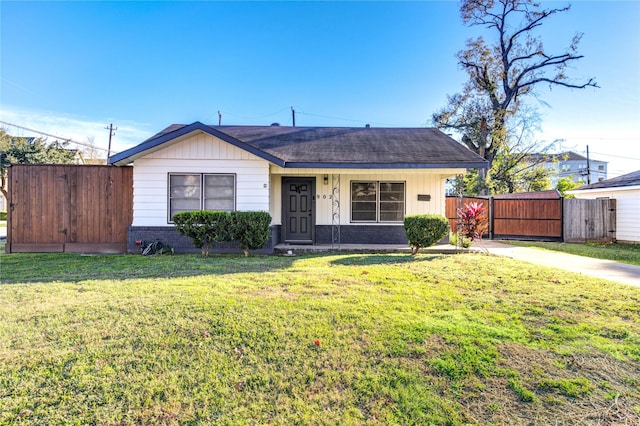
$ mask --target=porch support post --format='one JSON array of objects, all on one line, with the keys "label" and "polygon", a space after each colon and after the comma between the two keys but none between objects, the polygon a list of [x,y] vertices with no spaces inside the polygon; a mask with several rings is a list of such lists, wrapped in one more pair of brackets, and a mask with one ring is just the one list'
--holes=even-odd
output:
[{"label": "porch support post", "polygon": [[332,192],[331,196],[332,206],[332,249],[340,249],[340,180],[340,174],[332,174]]}]

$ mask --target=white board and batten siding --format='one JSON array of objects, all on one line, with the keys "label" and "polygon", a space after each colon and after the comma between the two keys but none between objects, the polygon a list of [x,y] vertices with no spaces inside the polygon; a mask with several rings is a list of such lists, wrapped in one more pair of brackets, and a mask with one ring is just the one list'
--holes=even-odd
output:
[{"label": "white board and batten siding", "polygon": [[[340,224],[350,224],[351,204],[351,181],[382,181],[405,182],[405,214],[438,214],[445,215],[445,180],[459,174],[463,174],[466,170],[454,169],[381,169],[371,170],[349,169],[285,169],[271,165],[271,210],[274,224],[281,224],[282,207],[281,182],[283,176],[314,177],[316,182],[316,225],[332,225],[332,178],[334,174],[340,176]],[[418,194],[430,196],[430,201],[418,201]],[[324,179],[327,174],[328,181],[325,186]]]},{"label": "white board and batten siding", "polygon": [[168,226],[168,173],[215,173],[236,175],[236,209],[245,211],[256,210],[269,211],[269,163],[250,153],[204,133],[196,133],[171,145],[148,154],[135,160],[133,182],[134,214],[132,226]]},{"label": "white board and batten siding", "polygon": [[594,199],[599,198],[609,198],[616,199],[616,237],[617,241],[624,242],[640,243],[640,221],[638,221],[638,211],[640,211],[640,186],[631,186],[627,187],[607,188],[569,191],[578,198]]}]

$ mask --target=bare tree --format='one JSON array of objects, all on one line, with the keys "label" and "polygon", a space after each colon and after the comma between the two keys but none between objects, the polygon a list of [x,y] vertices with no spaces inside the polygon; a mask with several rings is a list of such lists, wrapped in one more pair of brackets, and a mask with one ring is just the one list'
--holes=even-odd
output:
[{"label": "bare tree", "polygon": [[83,157],[85,164],[107,164],[107,159],[101,156],[102,149],[96,147],[94,135],[89,137],[86,137],[85,143],[85,147],[83,150]]},{"label": "bare tree", "polygon": [[[467,41],[466,48],[457,53],[458,61],[470,77],[461,93],[449,97],[447,106],[433,115],[434,124],[440,128],[456,130],[461,133],[463,142],[471,149],[489,161],[490,169],[497,155],[511,143],[509,128],[510,119],[519,113],[527,96],[535,93],[535,89],[544,85],[578,89],[598,86],[593,78],[581,82],[571,79],[566,72],[568,66],[583,57],[576,50],[583,34],[575,34],[565,52],[551,53],[545,50],[540,37],[534,33],[548,18],[570,10],[570,6],[558,8],[544,9],[532,0],[463,0],[460,9],[463,22],[469,26],[481,26],[487,29],[495,42],[489,45],[482,36]],[[480,174],[482,180],[486,177]]]}]

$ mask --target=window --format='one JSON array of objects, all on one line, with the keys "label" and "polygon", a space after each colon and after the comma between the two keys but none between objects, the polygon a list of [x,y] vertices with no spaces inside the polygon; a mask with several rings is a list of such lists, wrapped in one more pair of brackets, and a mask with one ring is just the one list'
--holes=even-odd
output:
[{"label": "window", "polygon": [[373,181],[367,182],[359,181],[351,182],[351,222],[402,222],[404,218],[405,204],[405,182],[385,182]]},{"label": "window", "polygon": [[235,175],[229,174],[169,174],[169,207],[168,205],[169,222],[172,222],[172,217],[177,213],[185,211],[200,210],[206,210],[233,211],[235,208]]}]

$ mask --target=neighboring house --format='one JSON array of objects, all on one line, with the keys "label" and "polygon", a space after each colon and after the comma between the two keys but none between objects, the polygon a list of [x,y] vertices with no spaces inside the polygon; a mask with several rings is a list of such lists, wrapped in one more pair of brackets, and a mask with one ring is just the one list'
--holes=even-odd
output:
[{"label": "neighboring house", "polygon": [[638,221],[638,211],[640,211],[640,170],[614,178],[584,186],[567,192],[578,198],[590,199],[603,198],[610,198],[616,200],[616,240],[623,242],[627,242],[640,243],[640,221]]},{"label": "neighboring house", "polygon": [[139,145],[110,157],[109,163],[118,166],[133,165],[133,222],[129,230],[129,249],[133,252],[135,240],[173,242],[179,240],[171,219],[175,213],[187,210],[267,210],[272,215],[272,236],[269,247],[279,244],[407,244],[403,223],[404,215],[432,213],[445,215],[445,180],[473,168],[486,167],[486,161],[437,129],[425,128],[346,128],[255,126],[210,126],[196,122],[189,125],[172,125]]},{"label": "neighboring house", "polygon": [[571,151],[567,151],[559,154],[532,154],[530,157],[533,161],[542,163],[548,169],[552,171],[550,178],[551,186],[555,187],[559,179],[566,177],[570,178],[575,182],[579,184],[596,183],[607,179],[607,162],[591,159]]}]

